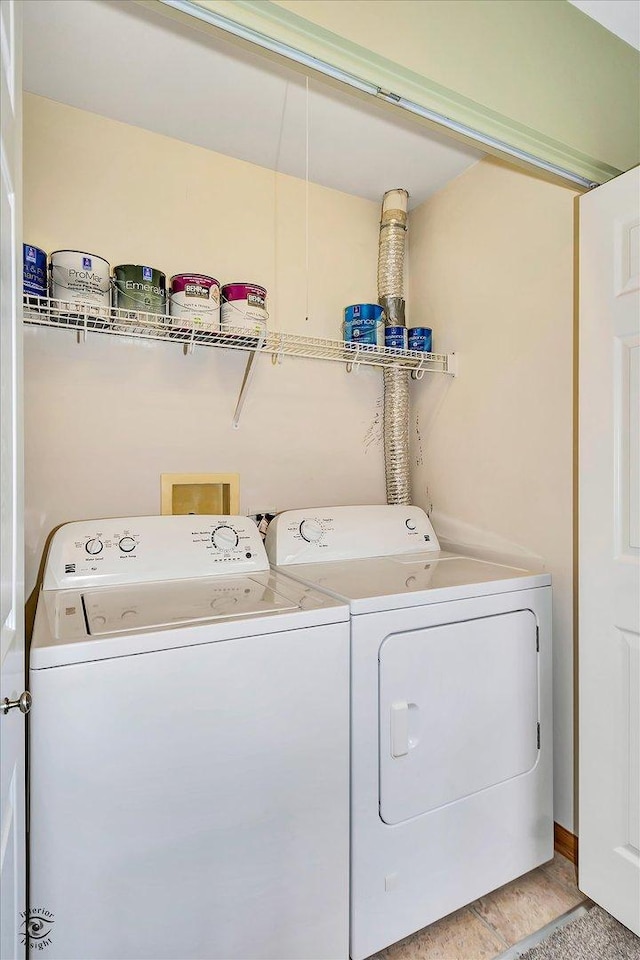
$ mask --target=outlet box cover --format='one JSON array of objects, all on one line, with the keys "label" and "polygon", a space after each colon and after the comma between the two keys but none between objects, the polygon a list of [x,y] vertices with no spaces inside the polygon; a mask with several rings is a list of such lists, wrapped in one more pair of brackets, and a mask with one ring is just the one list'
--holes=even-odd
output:
[{"label": "outlet box cover", "polygon": [[208,515],[239,515],[239,474],[230,473],[218,474],[168,474],[161,474],[161,515],[191,514]]}]

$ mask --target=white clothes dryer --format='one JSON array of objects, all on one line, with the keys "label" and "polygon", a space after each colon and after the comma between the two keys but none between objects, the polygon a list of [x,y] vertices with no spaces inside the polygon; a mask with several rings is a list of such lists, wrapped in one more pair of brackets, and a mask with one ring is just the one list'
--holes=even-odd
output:
[{"label": "white clothes dryer", "polygon": [[35,943],[49,960],[248,960],[344,959],[348,951],[349,749],[349,612],[344,604],[270,571],[262,540],[253,521],[245,517],[165,516],[70,523],[57,530],[50,545],[30,656],[30,681],[33,703],[30,719],[30,894]]},{"label": "white clothes dryer", "polygon": [[351,611],[351,895],[350,956],[361,960],[530,870],[553,856],[552,768],[551,611],[550,576],[442,552],[431,524],[423,510],[412,506],[362,506],[291,510],[277,516],[268,529],[266,547],[274,569],[349,603]]}]

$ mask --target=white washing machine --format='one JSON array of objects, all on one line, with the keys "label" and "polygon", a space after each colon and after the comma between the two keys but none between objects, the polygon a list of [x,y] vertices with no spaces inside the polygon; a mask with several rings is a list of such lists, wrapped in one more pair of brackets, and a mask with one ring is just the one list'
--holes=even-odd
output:
[{"label": "white washing machine", "polygon": [[323,507],[277,515],[267,534],[267,551],[274,568],[313,588],[349,602],[351,611],[351,958],[361,960],[539,865],[553,856],[551,685],[551,576],[441,552],[430,521],[422,510],[413,506]]},{"label": "white washing machine", "polygon": [[349,749],[349,607],[270,571],[263,544],[253,521],[242,517],[175,516],[101,520],[67,524],[56,532],[49,550],[30,657],[30,686],[34,702],[30,716],[30,890],[33,943],[50,960],[177,960],[284,960],[343,960],[348,952]]}]

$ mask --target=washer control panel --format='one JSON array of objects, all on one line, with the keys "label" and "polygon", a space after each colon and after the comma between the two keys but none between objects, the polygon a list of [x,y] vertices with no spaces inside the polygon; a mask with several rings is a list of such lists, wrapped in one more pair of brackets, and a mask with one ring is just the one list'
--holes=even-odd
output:
[{"label": "washer control panel", "polygon": [[266,548],[271,563],[279,565],[368,558],[440,550],[439,543],[429,519],[423,510],[414,506],[388,505],[316,508],[286,511],[276,516],[269,526],[266,539]]},{"label": "washer control panel", "polygon": [[66,524],[56,531],[51,541],[42,589],[61,589],[94,584],[116,584],[205,577],[213,575],[226,576],[267,570],[269,566],[261,535],[252,519],[241,516],[209,516],[185,515],[106,519]]}]

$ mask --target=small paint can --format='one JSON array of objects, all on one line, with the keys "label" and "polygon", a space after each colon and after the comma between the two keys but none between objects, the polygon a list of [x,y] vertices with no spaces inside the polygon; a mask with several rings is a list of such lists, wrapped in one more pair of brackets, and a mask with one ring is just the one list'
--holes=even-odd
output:
[{"label": "small paint can", "polygon": [[114,306],[119,309],[164,315],[166,308],[166,277],[164,273],[150,266],[125,264],[114,267]]},{"label": "small paint can", "polygon": [[432,353],[432,328],[427,328],[417,327],[408,330],[408,344],[409,350]]},{"label": "small paint can", "polygon": [[23,243],[23,291],[25,296],[43,298],[47,297],[47,255],[42,249]]},{"label": "small paint can", "polygon": [[215,278],[198,274],[179,274],[172,277],[170,283],[169,310],[172,327],[191,330],[218,331],[220,326],[220,284]]},{"label": "small paint can", "polygon": [[51,253],[49,263],[50,294],[52,299],[65,302],[109,308],[111,283],[110,278],[110,264],[103,258],[87,252],[71,250],[61,250]]},{"label": "small paint can", "polygon": [[377,304],[356,304],[345,307],[344,312],[343,335],[345,342],[365,345],[370,347],[378,345],[383,335],[383,308]]},{"label": "small paint can", "polygon": [[253,283],[238,282],[224,285],[221,291],[221,306],[220,325],[223,331],[232,328],[233,332],[245,332],[262,336],[266,332],[268,314],[266,308],[267,290],[263,287]]},{"label": "small paint can", "polygon": [[408,339],[407,328],[403,326],[385,326],[385,347],[407,350]]}]

